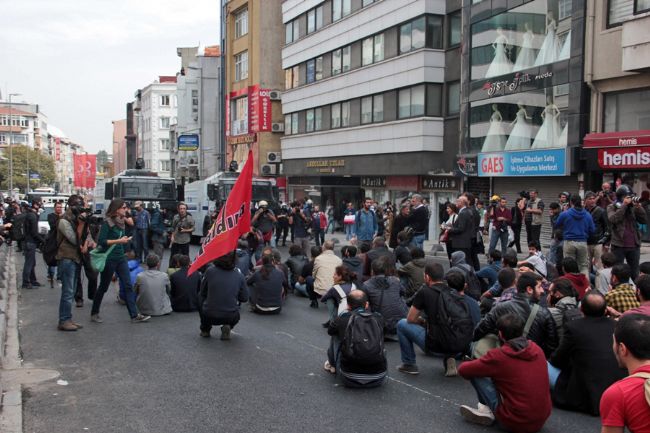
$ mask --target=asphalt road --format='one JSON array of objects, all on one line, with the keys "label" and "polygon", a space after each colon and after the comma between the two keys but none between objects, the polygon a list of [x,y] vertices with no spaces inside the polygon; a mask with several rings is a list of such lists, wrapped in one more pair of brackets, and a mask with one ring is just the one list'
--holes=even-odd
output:
[{"label": "asphalt road", "polygon": [[[407,376],[395,370],[400,361],[398,343],[387,343],[390,377],[385,386],[372,390],[351,390],[338,385],[334,377],[323,370],[329,338],[320,324],[326,320],[326,308],[310,309],[306,299],[290,296],[280,316],[257,316],[242,308],[242,318],[230,342],[219,341],[219,329],[213,329],[213,339],[199,338],[198,313],[176,313],[141,324],[131,324],[125,307],[115,303],[116,289],[111,286],[102,306],[103,324],[90,323],[90,302],[82,308],[73,308],[74,320],[85,326],[77,332],[65,333],[56,330],[60,289],[43,288],[23,291],[20,303],[20,334],[25,366],[56,369],[67,386],[51,381],[29,386],[24,393],[24,432],[31,432],[284,432],[473,432],[493,430],[465,423],[459,414],[459,404],[476,404],[475,394],[469,383],[461,378],[444,378],[441,360],[419,355],[420,376]],[[597,418],[555,409],[543,432],[593,432],[601,428]],[[45,283],[45,266],[39,257],[37,276]],[[23,267],[19,255],[18,272]]]}]

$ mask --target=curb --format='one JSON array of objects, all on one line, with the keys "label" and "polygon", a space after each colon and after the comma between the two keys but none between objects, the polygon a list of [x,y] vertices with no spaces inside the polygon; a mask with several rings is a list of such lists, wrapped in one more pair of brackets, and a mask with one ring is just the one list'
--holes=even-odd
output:
[{"label": "curb", "polygon": [[3,298],[0,302],[0,308],[4,305],[6,309],[3,308],[4,314],[0,314],[0,359],[0,391],[1,395],[0,410],[0,432],[7,433],[22,433],[23,429],[22,406],[22,387],[19,383],[7,382],[2,379],[3,371],[21,368],[22,362],[20,355],[18,324],[18,303],[19,293],[17,287],[14,254],[12,247],[8,247],[0,253],[0,277],[2,277],[2,283],[0,287],[0,294]]}]

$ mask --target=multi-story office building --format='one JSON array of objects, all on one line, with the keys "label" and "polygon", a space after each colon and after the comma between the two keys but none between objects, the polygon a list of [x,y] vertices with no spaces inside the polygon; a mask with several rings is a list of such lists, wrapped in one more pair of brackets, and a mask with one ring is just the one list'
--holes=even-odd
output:
[{"label": "multi-story office building", "polygon": [[171,146],[169,132],[172,125],[176,124],[177,109],[176,76],[160,76],[158,80],[136,92],[136,99],[134,109],[139,115],[135,116],[137,122],[137,157],[144,160],[145,168],[157,172],[162,176],[171,176],[171,161],[170,154]]},{"label": "multi-story office building", "polygon": [[127,140],[126,136],[127,128],[127,122],[125,118],[120,120],[112,121],[113,129],[112,139],[113,171],[115,173],[119,173],[127,169]]},{"label": "multi-story office building", "polygon": [[357,202],[365,195],[381,201],[397,201],[416,191],[425,194],[433,204],[431,226],[437,225],[438,203],[443,203],[459,190],[461,180],[453,174],[453,162],[458,149],[460,86],[461,1],[399,0],[286,0],[282,5],[285,34],[282,63],[285,75],[285,90],[282,96],[285,135],[282,141],[282,161],[290,198],[309,196],[320,202],[334,204],[338,210],[344,201]]},{"label": "multi-story office building", "polygon": [[224,125],[226,140],[226,163],[224,167],[241,169],[250,149],[252,149],[255,162],[254,171],[255,175],[274,177],[280,174],[281,165],[279,164],[281,128],[283,119],[279,97],[283,84],[283,73],[281,63],[281,51],[284,40],[281,0],[222,0],[223,10],[223,20],[222,25],[225,35],[222,41],[222,51],[224,58],[225,102]]}]

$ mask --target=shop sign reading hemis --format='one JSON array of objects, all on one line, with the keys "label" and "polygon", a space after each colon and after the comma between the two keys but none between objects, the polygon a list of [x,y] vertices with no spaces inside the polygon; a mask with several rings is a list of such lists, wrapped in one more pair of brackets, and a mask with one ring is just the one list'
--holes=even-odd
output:
[{"label": "shop sign reading hemis", "polygon": [[199,138],[198,134],[188,134],[186,135],[182,135],[178,136],[177,141],[177,146],[179,151],[194,151],[198,150],[199,146]]},{"label": "shop sign reading hemis", "polygon": [[513,177],[522,176],[565,176],[567,171],[567,167],[566,148],[558,149],[528,151],[485,153],[480,153],[478,157],[478,164],[479,176],[486,177],[498,177],[509,176]]},{"label": "shop sign reading hemis", "polygon": [[650,167],[650,146],[646,146],[642,147],[616,147],[618,148],[609,147],[598,149],[598,163],[601,168],[606,169],[631,169],[646,168]]},{"label": "shop sign reading hemis", "polygon": [[640,130],[636,131],[625,131],[602,133],[593,133],[587,134],[584,138],[584,142],[583,147],[588,148],[622,147],[633,146],[645,146],[650,145],[650,130]]}]

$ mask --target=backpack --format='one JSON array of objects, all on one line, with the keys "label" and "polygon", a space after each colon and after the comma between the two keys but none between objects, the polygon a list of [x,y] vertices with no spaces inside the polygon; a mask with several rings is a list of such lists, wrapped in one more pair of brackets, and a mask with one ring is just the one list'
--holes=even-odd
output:
[{"label": "backpack", "polygon": [[384,358],[384,339],[383,330],[374,314],[369,312],[356,312],[352,312],[345,330],[343,341],[341,345],[342,356],[346,359],[362,365],[371,365],[381,362]]},{"label": "backpack", "polygon": [[569,308],[565,310],[562,314],[562,323],[565,327],[567,323],[577,319],[583,318],[584,317],[580,309],[581,308],[576,307],[574,308]]},{"label": "backpack", "polygon": [[432,289],[438,293],[437,314],[435,318],[428,318],[434,322],[429,328],[432,340],[436,343],[435,351],[441,351],[447,353],[457,353],[466,352],[472,340],[474,328],[468,306],[462,296],[454,290],[442,290],[434,286]]},{"label": "backpack", "polygon": [[[348,310],[347,296],[342,288],[339,284],[337,284],[333,286],[333,287],[339,295],[341,299],[339,303],[338,308],[337,314],[340,315],[344,312]],[[351,291],[356,289],[356,286],[353,282],[351,289]]]},{"label": "backpack", "polygon": [[56,256],[61,243],[57,241],[58,229],[58,223],[50,232],[42,248],[42,253],[44,261],[48,266],[57,266],[57,261]]},{"label": "backpack", "polygon": [[18,241],[23,241],[26,239],[27,227],[27,214],[28,213],[24,212],[18,215],[13,218],[11,230],[11,235],[13,240]]},{"label": "backpack", "polygon": [[650,407],[650,373],[644,372],[639,372],[628,376],[631,377],[641,378],[645,379],[644,382],[644,394],[646,402]]},{"label": "backpack", "polygon": [[480,302],[480,298],[482,291],[482,287],[481,283],[474,270],[470,265],[458,265],[457,268],[462,270],[467,286],[465,290],[466,294]]}]

